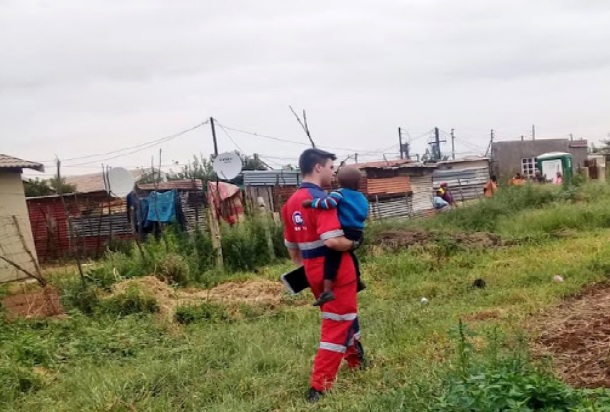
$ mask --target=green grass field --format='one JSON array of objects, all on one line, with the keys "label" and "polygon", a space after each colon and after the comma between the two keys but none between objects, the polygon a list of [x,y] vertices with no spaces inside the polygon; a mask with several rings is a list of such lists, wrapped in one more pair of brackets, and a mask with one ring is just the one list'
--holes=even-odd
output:
[{"label": "green grass field", "polygon": [[[369,288],[361,294],[360,308],[363,339],[371,365],[366,371],[342,371],[334,390],[317,405],[306,404],[304,397],[319,335],[320,313],[310,305],[244,310],[245,316],[208,316],[184,326],[159,322],[154,314],[140,313],[125,315],[99,310],[88,316],[67,302],[70,314],[65,319],[0,322],[0,410],[17,411],[392,411],[562,410],[607,411],[610,399],[606,394],[576,391],[555,380],[545,368],[528,359],[524,327],[530,316],[595,282],[606,281],[610,272],[610,212],[606,206],[610,193],[606,187],[587,186],[579,190],[577,203],[573,193],[552,192],[547,203],[545,189],[533,189],[535,193],[509,195],[428,221],[404,223],[403,230],[414,227],[448,231],[491,230],[510,240],[508,247],[464,247],[458,244],[417,246],[401,250],[389,250],[364,257],[364,277]],[[273,281],[290,265],[282,261],[257,272],[234,273],[231,278],[265,278]],[[471,288],[471,282],[482,277],[488,286],[484,289]],[[563,275],[565,283],[552,282],[553,275]],[[546,408],[535,409],[534,397]],[[520,396],[519,390],[541,393]],[[427,306],[420,303],[421,296],[429,299]],[[214,283],[222,281],[222,275],[215,274]],[[460,318],[467,326],[460,333]],[[62,290],[71,290],[63,279]],[[384,229],[376,226],[370,233]]]}]

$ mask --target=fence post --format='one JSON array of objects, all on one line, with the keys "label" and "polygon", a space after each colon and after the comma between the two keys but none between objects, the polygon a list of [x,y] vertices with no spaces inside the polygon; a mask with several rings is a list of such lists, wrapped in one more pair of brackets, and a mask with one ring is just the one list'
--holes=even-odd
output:
[{"label": "fence post", "polygon": [[273,242],[272,235],[269,228],[270,224],[274,221],[268,217],[270,217],[266,207],[263,197],[258,196],[257,200],[259,207],[260,215],[262,216],[265,234],[267,240],[267,244],[270,256],[273,260],[275,257],[275,255]]},{"label": "fence post", "polygon": [[222,249],[220,229],[212,192],[211,192],[209,184],[208,187],[208,215],[210,230],[210,234],[216,260],[216,265],[218,269],[223,269],[224,265]]}]

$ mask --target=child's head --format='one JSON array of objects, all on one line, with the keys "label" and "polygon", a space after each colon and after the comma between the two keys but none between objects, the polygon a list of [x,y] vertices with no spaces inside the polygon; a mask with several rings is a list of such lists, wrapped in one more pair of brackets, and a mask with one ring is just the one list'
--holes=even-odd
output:
[{"label": "child's head", "polygon": [[360,170],[353,166],[341,166],[337,172],[337,179],[340,186],[346,188],[354,190],[358,190],[360,185],[361,175]]}]

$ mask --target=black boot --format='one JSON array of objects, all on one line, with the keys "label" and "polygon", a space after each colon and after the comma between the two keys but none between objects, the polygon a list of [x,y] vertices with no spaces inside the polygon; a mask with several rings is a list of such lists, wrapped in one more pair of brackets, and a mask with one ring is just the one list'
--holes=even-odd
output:
[{"label": "black boot", "polygon": [[357,284],[357,292],[359,292],[367,288],[364,282],[359,278],[358,277]]},{"label": "black boot", "polygon": [[307,394],[306,399],[307,401],[311,403],[315,403],[319,401],[324,394],[321,392],[313,388],[310,388]]},{"label": "black boot", "polygon": [[355,341],[355,345],[358,355],[360,362],[360,369],[363,370],[367,368],[367,363],[363,346],[360,341]]},{"label": "black boot", "polygon": [[314,301],[313,306],[319,306],[329,301],[335,300],[335,296],[332,291],[325,291],[321,293],[316,301]]}]

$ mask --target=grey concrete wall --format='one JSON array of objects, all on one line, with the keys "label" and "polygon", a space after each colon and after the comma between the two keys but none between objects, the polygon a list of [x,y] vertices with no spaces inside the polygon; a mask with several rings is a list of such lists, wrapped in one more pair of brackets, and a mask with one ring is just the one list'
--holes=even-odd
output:
[{"label": "grey concrete wall", "polygon": [[568,139],[538,139],[540,140],[510,141],[494,142],[491,149],[492,167],[493,172],[501,179],[508,179],[516,173],[521,171],[521,163],[523,158],[534,158],[542,154],[550,152],[567,152],[573,155],[573,164],[575,171],[579,166],[583,167],[584,163],[587,158],[587,142],[582,140],[576,141],[571,141]]}]

